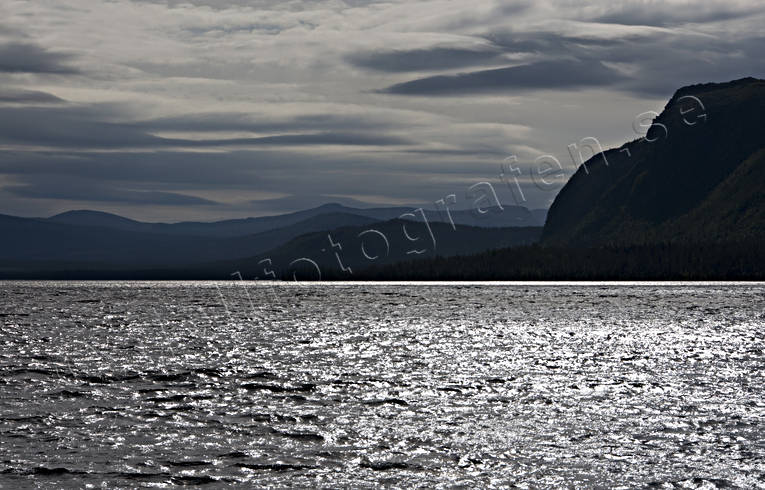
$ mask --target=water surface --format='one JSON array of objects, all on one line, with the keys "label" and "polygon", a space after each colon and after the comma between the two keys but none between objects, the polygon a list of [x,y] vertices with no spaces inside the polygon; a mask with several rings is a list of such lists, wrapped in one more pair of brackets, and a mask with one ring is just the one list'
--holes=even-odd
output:
[{"label": "water surface", "polygon": [[3,487],[168,487],[187,484],[337,487],[413,486],[594,486],[765,487],[764,377],[765,284],[321,284],[56,282],[1,282],[0,289],[0,483]]}]

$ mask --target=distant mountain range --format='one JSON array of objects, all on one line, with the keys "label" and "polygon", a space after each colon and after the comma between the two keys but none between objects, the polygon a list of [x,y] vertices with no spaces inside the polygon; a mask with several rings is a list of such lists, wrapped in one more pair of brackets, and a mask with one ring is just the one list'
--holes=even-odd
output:
[{"label": "distant mountain range", "polygon": [[[45,221],[71,225],[104,227],[126,231],[172,235],[195,236],[233,237],[259,233],[296,224],[321,215],[334,214],[354,215],[380,221],[396,219],[407,213],[412,213],[415,208],[407,207],[355,208],[335,203],[330,203],[311,209],[280,215],[209,222],[152,223],[140,222],[112,214],[97,211],[79,210],[66,212],[40,221]],[[524,207],[504,205],[502,210],[491,208],[488,213],[480,215],[470,210],[451,210],[448,215],[445,211],[425,210],[425,215],[430,222],[449,222],[449,215],[454,223],[468,226],[489,227],[543,226],[546,218],[546,210],[540,209],[530,210]],[[415,220],[421,214],[415,212],[415,217],[409,218]]]},{"label": "distant mountain range", "polygon": [[[134,222],[112,215],[90,214],[85,215],[78,213],[64,218],[74,218],[78,224],[62,223],[58,217],[41,220],[0,216],[0,222],[6,238],[0,242],[0,260],[7,261],[59,261],[100,264],[110,267],[172,267],[228,258],[247,257],[275,247],[305,233],[345,226],[361,225],[377,222],[373,219],[350,214],[334,213],[322,214],[284,227],[241,236],[187,235],[157,231],[131,231],[137,229],[154,229],[151,224]],[[97,218],[94,226],[85,225],[84,216]]]},{"label": "distant mountain range", "polygon": [[[467,211],[440,212],[429,210],[419,213],[410,208],[352,208],[336,204],[328,204],[316,208],[283,215],[213,222],[146,223],[103,212],[85,210],[71,211],[48,218],[23,218],[0,215],[0,224],[4,237],[0,244],[0,277],[57,277],[124,276],[128,272],[142,276],[137,271],[145,271],[151,277],[171,277],[192,272],[215,277],[225,277],[236,268],[250,268],[265,256],[283,259],[285,268],[294,258],[307,257],[332,246],[326,242],[329,232],[338,230],[337,236],[348,241],[374,224],[377,231],[385,234],[389,249],[377,263],[412,258],[403,249],[410,242],[402,232],[404,226],[439,232],[449,231],[452,236],[435,251],[433,245],[425,252],[415,254],[417,258],[460,253],[468,254],[501,247],[531,243],[539,238],[543,222],[545,213],[512,206],[492,209],[483,215]],[[355,247],[348,257],[355,267],[368,266],[366,258],[359,260],[360,247]],[[332,264],[319,255],[315,260],[325,268]]]}]

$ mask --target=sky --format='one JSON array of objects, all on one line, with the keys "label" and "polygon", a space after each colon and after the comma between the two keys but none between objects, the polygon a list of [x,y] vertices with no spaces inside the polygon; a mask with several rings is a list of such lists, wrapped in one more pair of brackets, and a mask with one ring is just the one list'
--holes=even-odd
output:
[{"label": "sky", "polygon": [[[282,213],[333,202],[362,207],[432,205],[452,194],[459,207],[469,207],[477,183],[490,182],[502,203],[547,208],[577,165],[568,146],[595,137],[605,150],[641,136],[634,122],[646,111],[660,111],[677,88],[690,84],[765,76],[765,3],[758,1],[542,1],[207,0],[0,0],[0,213],[22,216],[47,216],[73,209],[101,210],[149,221],[211,220]],[[547,176],[553,156],[563,169]]]}]

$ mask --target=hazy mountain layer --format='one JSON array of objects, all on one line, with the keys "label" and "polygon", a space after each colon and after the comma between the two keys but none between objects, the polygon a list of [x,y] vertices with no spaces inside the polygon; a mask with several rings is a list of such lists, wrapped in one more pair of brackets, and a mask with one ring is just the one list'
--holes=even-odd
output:
[{"label": "hazy mountain layer", "polygon": [[36,261],[90,263],[113,267],[167,267],[199,263],[207,261],[250,256],[273,248],[302,234],[344,226],[363,225],[377,222],[372,218],[340,213],[330,213],[316,216],[289,226],[260,233],[237,237],[221,236],[185,236],[117,229],[100,226],[88,226],[65,224],[43,220],[0,216],[0,225],[4,233],[4,238],[0,243],[0,259],[10,267],[14,261],[27,263]]},{"label": "hazy mountain layer", "polygon": [[[422,214],[409,207],[354,208],[334,203],[330,203],[315,208],[280,215],[208,222],[148,223],[132,220],[116,215],[97,211],[81,210],[70,211],[42,220],[55,223],[82,226],[95,226],[127,231],[173,235],[217,237],[250,235],[288,226],[325,214],[347,214],[370,218],[374,220],[385,221],[402,217],[412,220],[422,220]],[[546,210],[529,210],[525,207],[504,205],[502,209],[492,208],[489,213],[481,214],[468,210],[450,210],[448,214],[445,210],[425,210],[424,215],[429,222],[450,222],[450,218],[456,224],[485,227],[543,226],[546,215]]]}]

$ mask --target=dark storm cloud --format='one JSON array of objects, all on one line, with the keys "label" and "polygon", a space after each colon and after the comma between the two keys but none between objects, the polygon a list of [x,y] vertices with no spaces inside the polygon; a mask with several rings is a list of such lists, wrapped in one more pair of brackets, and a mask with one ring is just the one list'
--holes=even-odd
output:
[{"label": "dark storm cloud", "polygon": [[33,44],[23,43],[12,43],[0,45],[0,72],[9,73],[66,74],[75,74],[79,71],[65,64],[70,61],[72,57],[66,54],[49,51]]},{"label": "dark storm cloud", "polygon": [[383,93],[402,95],[420,95],[429,96],[462,95],[523,90],[552,89],[573,89],[583,87],[592,87],[612,85],[624,79],[624,76],[594,60],[583,61],[567,60],[547,61],[511,67],[450,75],[427,77],[394,85],[383,90]]},{"label": "dark storm cloud", "polygon": [[758,54],[765,51],[765,39],[758,37],[730,40],[708,36],[658,31],[640,34],[631,33],[606,39],[582,36],[569,36],[548,32],[517,33],[509,32],[497,32],[486,34],[484,38],[506,53],[524,53],[538,61],[518,66],[420,78],[391,86],[379,92],[398,95],[439,96],[474,95],[488,93],[509,93],[541,89],[567,90],[588,87],[602,87],[643,97],[668,97],[681,86],[706,81],[723,81],[748,76],[765,77],[765,58]]},{"label": "dark storm cloud", "polygon": [[218,139],[198,140],[166,139],[167,144],[192,147],[239,146],[282,145],[297,146],[320,145],[367,146],[391,146],[412,144],[412,141],[400,137],[358,133],[346,133],[326,132],[328,133],[304,134],[289,134],[251,138]]},{"label": "dark storm cloud", "polygon": [[155,205],[219,205],[215,201],[173,192],[127,189],[113,186],[103,183],[69,181],[65,186],[61,181],[4,187],[4,191],[18,197],[38,199],[72,200],[76,201],[107,202]]},{"label": "dark storm cloud", "polygon": [[117,123],[107,122],[108,113],[98,108],[86,107],[28,107],[24,108],[6,107],[0,110],[0,141],[7,143],[60,147],[83,148],[112,148],[160,146],[164,144],[163,140],[133,127]]},{"label": "dark storm cloud", "polygon": [[66,102],[66,101],[49,93],[40,91],[20,90],[9,89],[11,90],[0,89],[0,103],[23,104],[61,104]]},{"label": "dark storm cloud", "polygon": [[493,146],[479,146],[467,147],[459,149],[423,149],[413,148],[405,150],[407,154],[417,155],[466,156],[464,157],[477,156],[502,159],[500,158],[506,157],[508,152],[507,147]]},{"label": "dark storm cloud", "polygon": [[426,49],[379,52],[369,52],[353,54],[347,57],[347,61],[357,67],[376,71],[391,72],[426,71],[449,69],[489,64],[500,62],[502,52],[496,49],[486,50],[435,47]]},{"label": "dark storm cloud", "polygon": [[[453,185],[433,183],[428,179],[434,175],[450,175],[468,182],[476,178],[476,161],[466,158],[451,162],[438,157],[404,161],[400,159],[385,159],[383,154],[360,160],[352,155],[307,155],[288,151],[249,150],[209,153],[172,151],[138,152],[10,151],[0,152],[0,174],[6,176],[14,196],[30,198],[52,198],[75,201],[132,202],[150,201],[156,204],[174,204],[183,200],[190,205],[210,205],[186,194],[196,191],[202,192],[217,191],[221,197],[206,197],[225,202],[225,196],[256,192],[278,192],[293,195],[290,202],[259,202],[259,208],[287,210],[290,205],[307,204],[314,205],[322,203],[305,196],[317,196],[316,189],[321,189],[322,196],[362,194],[372,181],[382,195],[417,197],[406,202],[416,202],[436,199],[442,194],[456,191]],[[186,197],[160,195],[156,192],[180,194]],[[493,165],[485,170],[490,174],[495,170]]]},{"label": "dark storm cloud", "polygon": [[208,153],[193,151],[120,151],[85,152],[81,151],[0,151],[0,174],[11,176],[13,181],[25,183],[40,182],[46,179],[63,186],[69,185],[68,176],[84,179],[90,183],[107,182],[119,182],[138,185],[155,184],[170,190],[215,188],[220,189],[255,187],[273,191],[276,187],[268,188],[266,184],[277,182],[290,185],[300,182],[308,184],[319,177],[341,183],[346,180],[355,181],[381,174],[395,174],[407,171],[433,173],[437,169],[438,174],[472,174],[471,164],[475,162],[467,158],[452,162],[446,161],[437,154],[431,159],[419,159],[415,162],[396,159],[392,161],[380,160],[384,155],[374,154],[360,162],[356,155],[306,155],[295,151],[259,149]]},{"label": "dark storm cloud", "polygon": [[620,47],[629,42],[639,41],[643,36],[625,34],[615,38],[601,38],[581,35],[575,36],[546,31],[536,31],[519,33],[510,31],[494,31],[481,37],[506,53],[526,53],[554,57],[564,55],[571,55],[579,53],[587,53],[589,49],[606,48],[612,49]]},{"label": "dark storm cloud", "polygon": [[501,63],[506,63],[505,55],[516,55],[520,54],[537,55],[542,54],[548,58],[576,53],[587,47],[610,47],[630,40],[628,35],[621,39],[601,39],[578,36],[567,36],[550,32],[517,33],[498,31],[481,36],[489,45],[479,48],[436,47],[411,50],[381,51],[355,53],[346,57],[346,61],[359,68],[392,73],[398,72],[442,70]]},{"label": "dark storm cloud", "polygon": [[149,153],[119,152],[23,152],[10,151],[0,154],[0,173],[10,177],[13,184],[2,187],[2,192],[7,196],[19,198],[167,206],[204,206],[219,205],[215,201],[185,194],[184,189],[203,188],[207,186],[227,187],[246,182],[252,184],[254,179],[247,170],[247,164],[252,165],[252,160],[229,161],[228,155],[218,156],[195,154],[153,152]]},{"label": "dark storm cloud", "polygon": [[376,120],[368,115],[356,116],[346,116],[331,114],[307,114],[279,120],[268,119],[245,113],[232,113],[217,113],[195,114],[152,119],[138,122],[134,126],[153,131],[190,131],[205,132],[228,131],[275,132],[314,131],[349,131],[365,129],[374,129],[379,130],[391,128],[395,125],[389,122]]},{"label": "dark storm cloud", "polygon": [[292,194],[292,199],[254,201],[247,204],[248,208],[287,211],[321,204],[331,201],[342,201],[349,205],[359,203],[337,198],[314,198],[317,186],[328,195],[332,193],[343,194],[359,190],[359,183],[372,178],[380,188],[396,193],[418,188],[422,183],[410,178],[404,186],[400,181],[401,177],[392,174],[391,166],[371,167],[360,176],[347,172],[353,165],[350,158],[336,159],[320,155],[310,156],[287,152],[251,151],[212,153],[162,151],[157,152],[4,152],[0,153],[0,172],[13,182],[0,190],[6,198],[53,200],[64,202],[122,203],[126,205],[140,205],[206,207],[216,205],[216,209],[225,210],[227,205],[189,195],[195,191],[204,192],[217,191],[223,202],[242,191],[246,197],[252,193],[277,191]]},{"label": "dark storm cloud", "polygon": [[640,25],[660,27],[668,27],[691,23],[707,23],[738,19],[765,11],[765,6],[757,6],[741,7],[726,5],[708,5],[692,3],[687,5],[670,5],[654,3],[649,5],[642,4],[621,6],[612,9],[607,13],[594,19],[595,22],[628,25]]},{"label": "dark storm cloud", "polygon": [[[294,146],[325,145],[368,146],[406,145],[412,143],[403,138],[383,134],[345,131],[327,131],[298,134],[284,134],[250,138],[212,139],[200,139],[162,138],[149,133],[152,123],[145,127],[135,123],[108,122],[115,116],[95,107],[6,107],[0,109],[0,142],[53,147],[106,149],[111,148],[143,148],[182,147],[195,148],[287,145]],[[192,121],[165,121],[163,129],[181,131],[203,127],[208,130],[245,129],[240,121],[204,120],[195,125]],[[319,126],[321,119],[313,121],[315,127]],[[259,130],[267,129],[268,125],[262,125]]]},{"label": "dark storm cloud", "polygon": [[77,178],[88,182],[90,186],[97,187],[99,182],[120,182],[132,184],[155,183],[166,189],[199,188],[210,186],[221,188],[256,183],[261,173],[285,167],[278,154],[267,152],[242,152],[210,153],[179,151],[117,151],[95,152],[65,151],[0,151],[0,173],[11,176],[13,181],[20,181],[24,183],[55,182],[64,187],[71,184],[70,178]]}]

